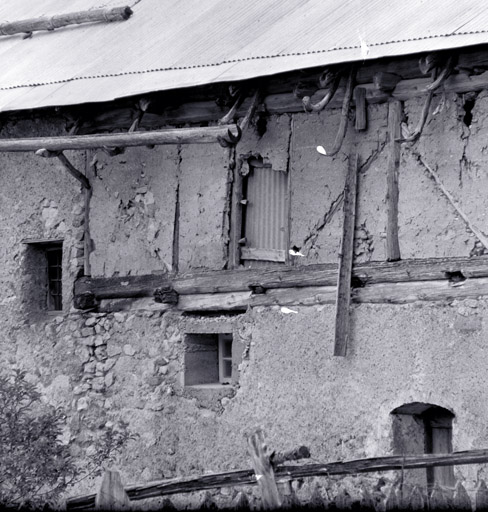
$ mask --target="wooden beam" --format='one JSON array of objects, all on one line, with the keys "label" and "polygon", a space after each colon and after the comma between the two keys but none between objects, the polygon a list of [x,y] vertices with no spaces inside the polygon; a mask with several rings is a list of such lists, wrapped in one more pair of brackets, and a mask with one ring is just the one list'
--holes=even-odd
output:
[{"label": "wooden beam", "polygon": [[354,253],[354,237],[356,213],[357,184],[358,166],[358,156],[355,154],[349,156],[348,170],[344,192],[344,202],[343,209],[344,213],[338,275],[336,307],[334,353],[335,356],[345,356],[349,334],[350,313],[349,308],[351,299],[352,279],[352,268]]},{"label": "wooden beam", "polygon": [[[245,311],[248,307],[265,306],[307,306],[325,304],[336,304],[337,286],[310,286],[298,288],[279,288],[266,290],[265,294],[254,294],[250,291],[183,295],[179,295],[178,309],[184,311]],[[476,278],[453,284],[447,280],[440,280],[392,283],[377,283],[353,290],[350,303],[403,304],[425,301],[450,301],[455,299],[476,298],[483,296],[488,296],[488,278]]]},{"label": "wooden beam", "polygon": [[402,103],[396,99],[388,103],[388,122],[389,144],[389,154],[387,172],[387,191],[386,195],[387,211],[386,242],[386,257],[388,261],[396,261],[401,258],[398,235],[398,205],[399,195],[398,176],[400,164],[401,145],[397,141],[401,136],[402,108]]},{"label": "wooden beam", "polygon": [[[151,112],[146,113],[141,123],[141,128],[148,130],[160,129],[164,125],[174,123],[217,121],[223,114],[222,109],[216,105],[214,101],[196,101],[182,103],[180,99],[180,104],[176,103],[161,108],[159,113]],[[360,87],[365,89],[366,103],[386,103],[390,98],[405,101],[425,94],[424,89],[433,81],[428,78],[414,78],[406,80],[400,80],[392,92],[386,92],[378,89],[374,82],[361,83]],[[118,108],[94,116],[80,128],[80,133],[91,133],[99,131],[112,130],[117,128],[127,130],[132,121],[129,108],[123,109]],[[451,76],[435,94],[441,94],[445,91],[459,93],[482,90],[488,88],[488,71],[478,75],[470,75],[463,73]],[[293,92],[282,92],[269,94],[263,98],[267,114],[277,114],[303,112],[303,105],[301,99],[294,96]],[[343,100],[345,88],[340,86],[327,108],[341,108]],[[247,98],[237,110],[237,117],[244,117],[251,103],[251,99]],[[312,97],[312,101],[318,101],[323,97],[327,90],[321,89]]]},{"label": "wooden beam", "polygon": [[0,139],[0,152],[14,152],[37,151],[41,148],[51,151],[94,149],[100,148],[104,146],[129,147],[148,145],[181,144],[198,144],[218,142],[218,137],[226,140],[237,141],[240,135],[240,129],[235,125],[171,129],[157,131],[90,135],[79,135],[51,137],[45,137],[18,139]]},{"label": "wooden beam", "polygon": [[375,74],[373,78],[373,83],[376,88],[381,91],[388,93],[392,92],[395,88],[397,84],[401,81],[402,77],[394,73],[380,71]]},{"label": "wooden beam", "polygon": [[355,127],[356,131],[363,131],[367,129],[367,114],[366,91],[363,87],[356,87],[354,91],[355,113],[356,111],[355,123]]},{"label": "wooden beam", "polygon": [[459,215],[473,234],[477,237],[484,247],[488,249],[488,238],[469,218],[461,208],[459,204],[452,195],[445,187],[436,171],[433,170],[422,158],[419,154],[415,154],[420,163],[421,163],[433,179],[439,189]]},{"label": "wooden beam", "polygon": [[14,22],[9,22],[0,24],[0,35],[12,35],[20,33],[30,33],[36,31],[51,31],[63,27],[71,25],[99,22],[106,22],[123,21],[129,19],[133,12],[129,6],[81,11],[51,16],[52,17],[41,17],[22,20]]},{"label": "wooden beam", "polygon": [[[184,274],[176,276],[165,274],[153,274],[138,276],[79,278],[75,283],[74,296],[91,293],[98,299],[141,297],[152,297],[156,288],[172,288],[180,295],[213,294],[235,292],[250,292],[252,286],[259,285],[270,293],[272,289],[308,288],[313,289],[325,286],[336,288],[338,269],[338,264],[321,264],[301,267],[268,268],[231,270]],[[466,280],[488,277],[488,256],[469,258],[447,258],[416,260],[404,260],[396,262],[373,262],[357,264],[353,268],[353,287],[362,287],[378,283],[391,283],[433,281],[440,281],[449,284],[450,276],[463,276]]]},{"label": "wooden beam", "polygon": [[[488,462],[488,449],[482,449],[444,454],[397,455],[340,462],[282,466],[275,467],[275,478],[278,483],[300,478],[335,475],[345,475],[383,471],[410,469],[419,469],[442,466],[473,464],[483,464]],[[125,489],[131,501],[180,493],[185,493],[225,487],[257,484],[254,471],[250,469],[245,469],[194,477],[180,478],[141,485],[130,486]],[[92,508],[95,503],[95,494],[91,494],[67,499],[67,509],[71,511]]]}]

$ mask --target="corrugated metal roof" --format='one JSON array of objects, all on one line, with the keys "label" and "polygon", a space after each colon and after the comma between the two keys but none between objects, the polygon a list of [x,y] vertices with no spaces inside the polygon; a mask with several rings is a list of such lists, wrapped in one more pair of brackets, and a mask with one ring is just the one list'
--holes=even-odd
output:
[{"label": "corrugated metal roof", "polygon": [[[105,101],[137,94],[225,81],[241,80],[299,69],[343,62],[474,45],[488,42],[488,4],[474,0],[312,0],[129,0],[135,14],[127,21],[74,26],[47,32],[37,32],[27,40],[20,35],[0,37],[0,111]],[[52,15],[81,10],[124,5],[122,0],[97,1],[93,0],[2,0],[0,7],[0,22]]]}]

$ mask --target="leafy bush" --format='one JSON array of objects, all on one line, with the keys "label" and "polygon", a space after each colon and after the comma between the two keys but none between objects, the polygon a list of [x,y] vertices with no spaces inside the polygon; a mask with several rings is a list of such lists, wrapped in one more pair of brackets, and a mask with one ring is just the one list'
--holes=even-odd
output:
[{"label": "leafy bush", "polygon": [[95,447],[94,454],[81,465],[77,464],[71,453],[69,445],[63,444],[60,438],[65,421],[65,416],[62,410],[43,404],[40,400],[41,396],[34,385],[26,380],[26,372],[17,370],[9,376],[0,376],[0,505],[26,505],[38,507],[55,500],[69,487],[84,477],[101,472],[101,464],[113,455],[131,436],[128,431],[127,424],[123,424],[121,429],[110,429],[105,432]]}]

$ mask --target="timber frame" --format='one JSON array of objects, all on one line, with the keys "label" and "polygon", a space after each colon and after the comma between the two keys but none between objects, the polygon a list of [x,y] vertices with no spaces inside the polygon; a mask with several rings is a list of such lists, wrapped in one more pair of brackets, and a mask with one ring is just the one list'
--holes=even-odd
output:
[{"label": "timber frame", "polygon": [[[355,88],[352,92],[352,70],[346,84],[345,77],[332,87],[335,94],[330,94],[330,83],[316,78],[317,70],[286,74],[287,80],[269,78],[268,84],[242,83],[242,90],[255,89],[253,96],[232,98],[230,111],[226,114],[223,106],[207,99],[215,93],[215,86],[197,88],[193,91],[156,93],[111,104],[58,110],[74,123],[74,130],[68,136],[19,139],[0,139],[0,152],[35,151],[39,156],[59,158],[68,172],[80,181],[86,192],[87,212],[85,238],[89,239],[88,208],[91,191],[89,178],[75,169],[63,154],[63,150],[101,148],[113,154],[124,147],[165,144],[218,143],[232,152],[235,166],[235,146],[255,113],[261,115],[303,112],[304,96],[310,97],[305,103],[319,108],[325,94],[329,108],[343,107],[342,122],[351,104],[357,107],[356,131],[365,129],[367,122],[367,104],[388,102],[389,161],[387,175],[387,261],[357,265],[351,269],[352,259],[344,267],[347,271],[338,271],[336,265],[219,271],[182,275],[157,275],[117,278],[79,278],[75,285],[75,306],[80,309],[111,311],[137,307],[136,301],[149,299],[151,306],[162,309],[175,308],[184,311],[240,311],[258,305],[338,304],[336,316],[336,355],[345,355],[348,332],[345,314],[350,302],[402,304],[419,300],[444,301],[459,297],[477,297],[488,294],[488,259],[484,257],[431,259],[402,261],[398,241],[398,178],[402,113],[402,101],[425,94],[429,97],[446,92],[470,93],[488,89],[488,58],[486,50],[475,47],[458,53],[440,52],[449,64],[440,81],[424,76],[431,55],[421,57],[419,72],[418,57],[373,61],[354,71]],[[206,123],[219,121],[225,124],[160,129],[169,124]],[[488,243],[483,233],[461,215],[467,226],[486,247]],[[236,267],[238,256],[237,239],[234,235],[230,266]],[[348,209],[345,201],[344,219],[354,219],[354,204]],[[460,214],[459,207],[449,197],[438,178],[437,186]],[[351,253],[350,233],[343,234]],[[127,133],[99,133],[114,128]],[[424,166],[435,179],[435,172],[422,160]],[[226,124],[233,119],[243,119],[240,124]],[[240,190],[234,190],[234,198],[238,197]],[[89,276],[89,263],[84,273]],[[341,122],[339,134],[345,129]]]}]

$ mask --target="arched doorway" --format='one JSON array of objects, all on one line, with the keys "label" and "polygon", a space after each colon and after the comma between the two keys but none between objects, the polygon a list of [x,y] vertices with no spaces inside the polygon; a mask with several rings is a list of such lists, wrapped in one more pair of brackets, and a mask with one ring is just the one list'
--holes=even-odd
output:
[{"label": "arched doorway", "polygon": [[[450,411],[442,407],[433,404],[417,402],[405,404],[391,411],[393,432],[393,450],[395,454],[403,454],[408,455],[424,453],[452,453],[452,422],[455,415]],[[447,467],[428,468],[424,470],[415,470],[407,473],[406,480],[413,484],[432,486],[436,483],[443,486],[453,487],[455,483],[452,465]]]}]

